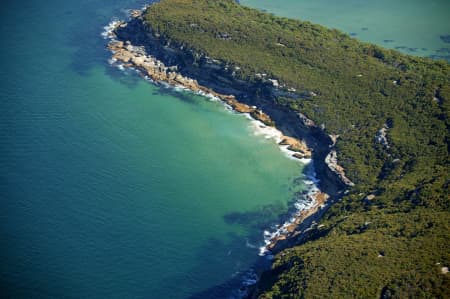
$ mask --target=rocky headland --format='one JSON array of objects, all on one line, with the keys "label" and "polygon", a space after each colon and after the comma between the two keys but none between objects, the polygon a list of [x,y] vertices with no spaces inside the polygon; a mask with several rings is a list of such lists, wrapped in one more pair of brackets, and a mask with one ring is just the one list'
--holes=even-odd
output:
[{"label": "rocky headland", "polygon": [[[222,101],[238,113],[245,113],[265,126],[273,127],[282,132],[277,139],[278,144],[286,149],[291,157],[302,160],[312,159],[316,177],[319,181],[318,188],[314,188],[307,196],[310,203],[306,208],[298,210],[290,221],[279,226],[277,230],[271,233],[263,251],[276,252],[299,241],[303,233],[311,229],[317,219],[330,204],[339,199],[346,187],[354,184],[345,176],[345,170],[338,164],[336,151],[333,149],[337,136],[329,136],[311,120],[301,113],[296,114],[289,110],[276,104],[271,100],[274,96],[287,95],[293,91],[274,79],[266,78],[265,74],[257,74],[260,80],[255,83],[237,79],[228,65],[174,43],[167,39],[156,34],[145,22],[142,16],[142,10],[131,10],[130,20],[115,22],[109,27],[106,35],[110,40],[108,48],[112,53],[111,62],[122,67],[137,69],[141,76],[159,84],[167,84],[174,87],[179,87],[199,94],[212,96]],[[191,63],[194,58],[197,63]]]}]

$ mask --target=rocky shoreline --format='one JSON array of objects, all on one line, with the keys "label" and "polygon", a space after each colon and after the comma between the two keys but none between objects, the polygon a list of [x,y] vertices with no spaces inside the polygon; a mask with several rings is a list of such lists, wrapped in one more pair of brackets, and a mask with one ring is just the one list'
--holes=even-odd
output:
[{"label": "rocky shoreline", "polygon": [[[337,162],[337,153],[332,149],[338,136],[328,136],[310,120],[302,114],[292,115],[276,106],[263,101],[259,98],[254,99],[253,86],[247,87],[246,83],[238,80],[230,83],[230,78],[218,78],[218,73],[226,71],[220,63],[204,56],[211,80],[198,75],[198,80],[193,78],[198,74],[199,70],[194,70],[178,59],[176,51],[193,55],[189,50],[169,47],[170,42],[160,40],[158,36],[150,34],[151,29],[145,27],[142,17],[143,10],[131,10],[130,14],[131,18],[128,22],[118,21],[111,23],[106,29],[104,36],[109,39],[108,49],[112,52],[111,63],[125,68],[134,68],[145,78],[154,82],[182,88],[196,93],[213,97],[219,99],[238,113],[243,113],[260,122],[260,126],[267,126],[276,128],[280,133],[277,139],[278,144],[286,149],[290,157],[304,161],[312,159],[320,182],[319,186],[313,186],[308,195],[309,204],[297,209],[290,221],[278,226],[275,232],[265,232],[266,244],[261,251],[264,255],[268,252],[276,253],[297,239],[304,232],[307,218],[312,225],[317,218],[320,210],[324,211],[329,204],[339,198],[346,186],[354,185],[345,175],[345,171]],[[281,93],[278,82],[269,78],[262,83],[271,87],[271,93]],[[214,79],[225,82],[222,86],[215,86]],[[311,229],[309,224],[306,230]]]},{"label": "rocky shoreline", "polygon": [[[140,71],[142,76],[146,77],[157,83],[166,83],[174,87],[182,87],[199,94],[210,95],[221,100],[235,111],[239,113],[248,113],[251,117],[267,126],[275,127],[275,123],[266,113],[254,106],[250,106],[240,102],[236,99],[234,95],[227,95],[218,93],[207,87],[200,85],[197,80],[186,77],[176,72],[177,66],[167,67],[163,63],[145,52],[144,47],[134,46],[128,41],[126,42],[114,40],[108,44],[108,48],[113,53],[112,58],[113,63],[119,62],[123,67],[134,68]],[[293,152],[292,157],[299,159],[310,159],[312,155],[312,150],[301,140],[288,136],[282,135],[279,144],[287,146],[287,149]]]}]

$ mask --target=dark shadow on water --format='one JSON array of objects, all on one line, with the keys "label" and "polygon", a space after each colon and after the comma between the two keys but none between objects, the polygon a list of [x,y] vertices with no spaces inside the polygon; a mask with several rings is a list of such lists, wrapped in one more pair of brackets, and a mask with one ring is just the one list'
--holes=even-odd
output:
[{"label": "dark shadow on water", "polygon": [[[306,191],[299,191],[294,194],[294,198],[289,201],[286,208],[286,205],[280,202],[275,203],[262,206],[255,210],[243,212],[232,212],[224,215],[224,220],[227,224],[234,225],[241,225],[247,229],[256,230],[262,232],[267,229],[272,228],[289,220],[289,219],[295,211],[294,203],[300,198],[304,198]],[[261,235],[257,237],[261,238]]]},{"label": "dark shadow on water", "polygon": [[296,187],[304,185],[303,181],[306,175],[311,171],[310,167],[305,167],[303,175],[296,178],[290,183],[291,188],[290,188],[293,195],[292,199],[287,204],[287,206],[281,202],[265,205],[251,211],[241,212],[232,212],[224,215],[224,221],[228,224],[235,224],[240,225],[250,230],[257,230],[261,232],[266,229],[275,227],[276,225],[281,224],[290,219],[296,210],[294,204],[298,201],[306,198],[308,191],[306,188],[300,188]]},{"label": "dark shadow on water", "polygon": [[154,92],[154,95],[168,96],[167,95],[174,97],[187,103],[194,104],[197,102],[195,98],[196,96],[195,94],[189,91],[181,90],[176,90],[172,87],[167,87],[160,85],[155,85],[159,88]]},{"label": "dark shadow on water", "polygon": [[281,213],[285,212],[285,206],[280,202],[275,203],[267,205],[261,207],[256,210],[245,212],[235,212],[229,213],[224,216],[224,221],[228,224],[237,224],[249,228],[262,230],[268,227],[272,223],[276,222],[279,218]]},{"label": "dark shadow on water", "polygon": [[[295,186],[303,185],[304,176],[300,176],[291,182],[292,188],[294,195],[292,199],[288,204],[288,209],[280,202],[263,206],[253,210],[245,212],[232,212],[225,215],[224,220],[227,224],[239,225],[252,233],[244,237],[238,236],[232,236],[231,241],[227,244],[211,238],[207,243],[198,253],[199,264],[204,263],[203,259],[212,254],[224,255],[223,251],[229,248],[246,248],[250,247],[253,253],[254,261],[251,266],[230,277],[227,281],[190,296],[189,299],[212,298],[238,298],[239,293],[245,290],[245,281],[249,278],[256,278],[252,276],[270,268],[272,262],[266,257],[261,257],[257,256],[259,246],[263,245],[263,231],[274,227],[275,225],[280,224],[289,219],[295,210],[294,206],[294,202],[306,195],[307,189],[299,190]],[[304,175],[310,174],[311,170],[309,166],[304,168]]]}]

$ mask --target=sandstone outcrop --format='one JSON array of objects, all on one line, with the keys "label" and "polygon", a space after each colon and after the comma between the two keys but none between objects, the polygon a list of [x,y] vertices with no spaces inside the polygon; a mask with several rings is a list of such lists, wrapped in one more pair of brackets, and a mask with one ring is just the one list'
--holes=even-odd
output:
[{"label": "sandstone outcrop", "polygon": [[276,246],[279,241],[282,241],[292,237],[294,237],[301,233],[298,229],[299,225],[305,221],[306,219],[315,214],[318,210],[322,208],[327,201],[330,195],[322,192],[318,191],[317,192],[309,196],[313,203],[311,207],[300,212],[295,216],[293,221],[284,227],[281,233],[271,239],[269,244],[266,247],[267,250],[273,250]]},{"label": "sandstone outcrop", "polygon": [[292,151],[296,152],[293,156],[300,159],[307,158],[311,158],[312,156],[312,151],[306,144],[306,143],[300,140],[291,137],[285,136],[283,136],[281,142],[278,144],[283,145],[288,145],[288,149]]}]

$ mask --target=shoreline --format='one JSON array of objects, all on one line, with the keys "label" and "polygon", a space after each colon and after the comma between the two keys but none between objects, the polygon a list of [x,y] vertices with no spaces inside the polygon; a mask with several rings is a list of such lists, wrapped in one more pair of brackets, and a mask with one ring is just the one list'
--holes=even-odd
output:
[{"label": "shoreline", "polygon": [[[285,248],[292,246],[291,242],[296,242],[306,233],[312,229],[316,221],[331,204],[339,199],[344,190],[341,186],[327,186],[332,190],[339,190],[334,194],[324,192],[320,185],[321,181],[316,173],[317,169],[314,164],[314,151],[304,140],[285,135],[272,118],[256,106],[243,103],[237,100],[235,95],[216,92],[213,88],[206,87],[194,79],[179,73],[177,65],[167,66],[154,56],[147,53],[144,46],[137,46],[126,40],[120,40],[115,32],[127,26],[129,22],[140,18],[142,13],[148,6],[144,6],[141,10],[130,10],[130,21],[113,21],[109,25],[104,27],[103,37],[108,40],[108,48],[113,55],[109,60],[110,64],[122,70],[129,69],[135,69],[141,77],[157,85],[161,85],[170,88],[192,92],[223,103],[225,107],[248,118],[252,124],[255,134],[262,135],[267,139],[274,139],[284,155],[305,165],[311,164],[312,171],[304,176],[304,182],[307,187],[305,194],[301,199],[297,199],[294,204],[295,210],[289,217],[288,221],[263,231],[264,246],[260,247],[258,255],[271,259],[273,255]],[[329,148],[325,162],[331,172],[333,172],[344,186],[352,186],[352,182],[346,178],[342,168],[337,163],[336,153],[332,148],[338,136],[327,136],[332,140],[332,144],[317,145]],[[302,115],[297,115],[307,130],[319,129],[313,122]]]},{"label": "shoreline", "polygon": [[[163,63],[152,56],[147,54],[143,48],[129,43],[116,40],[114,31],[124,23],[120,21],[114,21],[105,27],[104,37],[109,39],[108,48],[113,54],[109,62],[120,69],[135,69],[145,79],[157,84],[167,84],[167,87],[178,88],[220,101],[236,113],[242,114],[252,122],[254,133],[258,135],[262,135],[267,139],[274,139],[281,152],[288,157],[296,160],[305,165],[311,163],[312,150],[301,140],[285,135],[275,127],[273,120],[266,114],[255,106],[250,106],[237,101],[235,96],[220,94],[209,88],[198,84],[196,80],[183,76],[175,71],[166,72],[175,67],[166,67]],[[259,255],[264,256],[274,248],[277,242],[289,238],[291,234],[298,235],[294,228],[312,214],[325,203],[329,195],[321,191],[317,185],[318,179],[311,175],[305,177],[305,184],[309,187],[305,199],[294,204],[296,210],[287,222],[281,224],[273,231],[265,230],[263,233],[265,246],[260,248]],[[137,15],[137,11],[132,11],[132,17]]]}]

